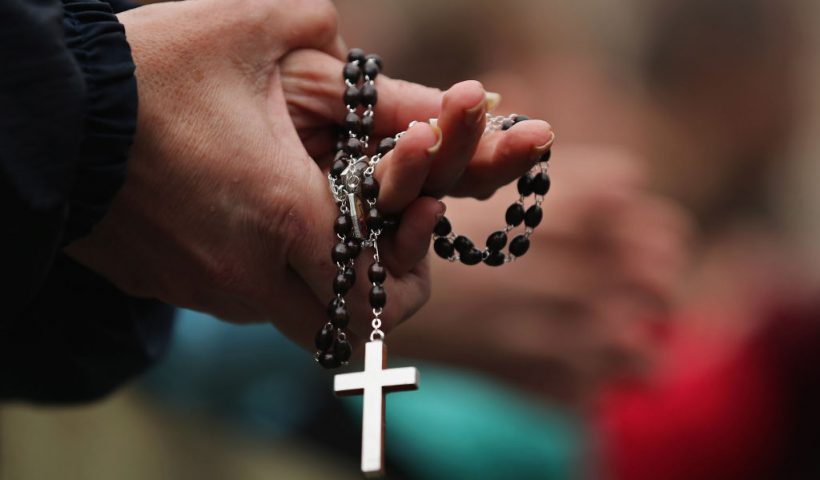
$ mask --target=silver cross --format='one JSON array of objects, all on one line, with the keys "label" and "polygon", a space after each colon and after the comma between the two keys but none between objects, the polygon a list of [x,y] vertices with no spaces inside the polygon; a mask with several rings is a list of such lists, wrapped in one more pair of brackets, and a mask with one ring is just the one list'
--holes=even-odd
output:
[{"label": "silver cross", "polygon": [[389,392],[414,390],[418,388],[419,371],[414,367],[386,369],[387,363],[386,346],[380,339],[366,343],[364,371],[336,375],[334,379],[334,389],[338,396],[363,394],[361,469],[366,477],[380,477],[384,475],[384,437],[385,415],[384,395]]}]

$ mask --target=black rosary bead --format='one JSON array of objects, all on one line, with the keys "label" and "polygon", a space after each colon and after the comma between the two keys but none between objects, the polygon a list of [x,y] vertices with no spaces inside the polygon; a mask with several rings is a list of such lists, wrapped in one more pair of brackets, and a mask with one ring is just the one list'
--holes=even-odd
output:
[{"label": "black rosary bead", "polygon": [[380,285],[374,285],[371,289],[369,294],[369,298],[370,304],[373,308],[383,308],[386,304],[386,292],[384,288]]},{"label": "black rosary bead", "polygon": [[525,213],[524,208],[520,203],[515,203],[510,206],[507,210],[505,215],[505,219],[508,225],[517,226],[521,224],[524,219]]},{"label": "black rosary bead", "polygon": [[343,272],[343,273],[348,279],[351,285],[355,284],[356,278],[356,273],[355,269],[351,266],[346,266]]},{"label": "black rosary bead", "polygon": [[348,247],[345,243],[340,242],[335,245],[330,256],[335,263],[342,264],[346,263],[351,258],[350,253],[351,253]]},{"label": "black rosary bead", "polygon": [[348,277],[342,272],[336,275],[334,279],[333,286],[334,293],[338,295],[343,295],[347,293],[352,285]]},{"label": "black rosary bead", "polygon": [[514,124],[513,120],[512,120],[508,118],[502,121],[501,129],[504,131],[509,130]]},{"label": "black rosary bead", "polygon": [[367,213],[366,220],[367,227],[371,230],[381,230],[384,224],[384,220],[383,217],[377,208],[374,207],[369,209]]},{"label": "black rosary bead", "polygon": [[344,66],[343,73],[344,79],[353,84],[357,83],[361,77],[362,73],[362,68],[356,63],[352,62],[348,63]]},{"label": "black rosary bead", "polygon": [[366,57],[364,50],[358,48],[354,48],[349,51],[347,58],[348,62],[361,62],[365,61]]},{"label": "black rosary bead", "polygon": [[435,235],[443,237],[449,235],[452,231],[452,227],[450,221],[446,217],[442,216],[435,225],[434,230]]},{"label": "black rosary bead", "polygon": [[344,306],[344,300],[339,297],[333,297],[326,308],[326,312],[329,317],[332,317],[335,309],[340,306]]},{"label": "black rosary bead", "polygon": [[331,323],[338,328],[344,328],[348,325],[349,321],[349,315],[345,306],[340,304],[333,308],[329,315]]},{"label": "black rosary bead", "polygon": [[446,259],[448,259],[452,257],[455,250],[453,243],[448,239],[444,237],[440,237],[435,240],[433,246],[434,250],[439,257]]},{"label": "black rosary bead", "polygon": [[326,323],[317,333],[315,337],[315,345],[319,351],[323,352],[329,348],[332,344],[335,332],[335,327],[330,323]]},{"label": "black rosary bead", "polygon": [[383,227],[382,228],[383,234],[389,234],[397,231],[400,221],[400,217],[393,215],[389,216],[385,216],[383,223]]},{"label": "black rosary bead", "polygon": [[345,152],[349,155],[353,157],[359,157],[362,152],[362,144],[360,140],[356,138],[349,138],[345,145]]},{"label": "black rosary bead", "polygon": [[368,277],[371,283],[380,284],[384,282],[387,278],[387,274],[386,270],[382,264],[378,262],[373,262],[375,263],[371,264],[368,270]]},{"label": "black rosary bead", "polygon": [[377,147],[377,153],[383,156],[389,152],[395,147],[396,143],[395,139],[391,137],[387,137],[382,139],[379,143]]},{"label": "black rosary bead", "polygon": [[491,251],[484,260],[484,264],[491,266],[499,266],[504,264],[506,258],[504,253],[500,251]]},{"label": "black rosary bead", "polygon": [[327,369],[332,369],[337,368],[341,365],[341,361],[337,360],[332,352],[325,352],[320,354],[318,358],[318,363],[322,366]]},{"label": "black rosary bead", "polygon": [[538,195],[545,195],[549,190],[551,182],[549,176],[544,172],[540,172],[534,177],[532,187],[533,185],[533,192]]},{"label": "black rosary bead", "polygon": [[366,57],[366,61],[371,61],[371,60],[376,63],[376,64],[380,70],[384,68],[383,63],[381,57],[377,54],[368,54]]},{"label": "black rosary bead", "polygon": [[486,244],[488,249],[492,251],[499,251],[504,248],[507,243],[507,234],[503,231],[496,231],[490,235],[487,239]]},{"label": "black rosary bead", "polygon": [[531,174],[527,173],[519,178],[517,183],[517,187],[519,194],[525,197],[529,196],[532,192],[532,184],[533,178]]},{"label": "black rosary bead", "polygon": [[361,251],[361,241],[357,238],[353,237],[348,239],[345,243],[348,248],[350,252],[350,258],[353,259],[357,258]]},{"label": "black rosary bead", "polygon": [[482,252],[475,248],[473,248],[465,253],[460,253],[460,260],[463,264],[468,265],[476,265],[482,261]]},{"label": "black rosary bead", "polygon": [[369,136],[373,134],[374,117],[371,115],[365,115],[361,120],[361,131],[362,135]]},{"label": "black rosary bead", "polygon": [[335,146],[336,155],[335,160],[337,160],[341,158],[344,154],[343,149],[344,149],[344,145],[346,141],[346,137],[342,137],[337,140]]},{"label": "black rosary bead", "polygon": [[343,159],[338,159],[334,161],[334,162],[330,170],[330,175],[333,177],[339,177],[344,171],[348,167],[348,162]]},{"label": "black rosary bead", "polygon": [[378,98],[378,94],[375,86],[368,83],[362,86],[360,90],[360,101],[363,106],[376,106]]},{"label": "black rosary bead", "polygon": [[334,224],[334,232],[339,235],[345,236],[351,231],[352,227],[352,222],[351,218],[347,215],[340,215],[336,220]]},{"label": "black rosary bead", "polygon": [[377,77],[380,72],[380,67],[376,61],[372,59],[367,59],[364,64],[363,69],[365,76],[369,78],[369,80],[373,80]]},{"label": "black rosary bead", "polygon": [[552,150],[550,149],[541,157],[539,161],[542,162],[549,162],[549,161],[551,157]]},{"label": "black rosary bead", "polygon": [[346,106],[350,108],[355,108],[359,105],[360,101],[360,90],[355,86],[348,86],[343,95],[343,100]]},{"label": "black rosary bead", "polygon": [[514,124],[516,124],[530,119],[531,118],[525,115],[515,115],[512,120]]},{"label": "black rosary bead", "polygon": [[345,126],[349,132],[357,135],[361,132],[362,126],[362,121],[358,114],[354,112],[348,112],[345,118]]},{"label": "black rosary bead", "polygon": [[347,340],[338,338],[333,346],[333,355],[335,360],[342,364],[348,361],[351,356],[352,352],[352,348],[350,344]]},{"label": "black rosary bead", "polygon": [[509,252],[517,257],[523,256],[528,250],[530,245],[529,239],[524,235],[517,235],[510,243]]},{"label": "black rosary bead", "polygon": [[362,194],[366,199],[375,200],[379,197],[380,186],[377,180],[371,175],[366,175],[362,181],[361,186]]},{"label": "black rosary bead", "polygon": [[473,242],[464,236],[457,236],[454,241],[454,245],[455,249],[459,252],[459,254],[463,255],[471,250],[474,246]]},{"label": "black rosary bead", "polygon": [[534,228],[538,226],[542,220],[543,216],[543,210],[537,205],[533,205],[527,209],[525,216],[525,224],[527,227]]}]

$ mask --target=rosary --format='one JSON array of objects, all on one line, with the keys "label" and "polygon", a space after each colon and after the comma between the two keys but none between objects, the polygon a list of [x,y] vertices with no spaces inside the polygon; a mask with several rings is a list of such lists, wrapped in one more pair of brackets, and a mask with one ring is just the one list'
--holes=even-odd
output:
[{"label": "rosary", "polygon": [[[391,222],[378,211],[379,184],[373,175],[380,160],[393,149],[404,133],[381,139],[373,156],[366,155],[374,123],[374,108],[378,99],[375,80],[382,69],[382,61],[378,55],[365,55],[361,49],[352,49],[342,72],[346,87],[343,98],[348,111],[344,123],[346,138],[340,141],[338,151],[328,175],[330,189],[340,212],[333,226],[339,242],[332,248],[331,257],[338,269],[333,281],[334,296],[327,308],[329,320],[316,334],[316,362],[329,369],[347,365],[353,349],[345,331],[350,319],[344,297],[356,281],[355,262],[364,249],[373,249],[373,260],[367,272],[370,283],[369,302],[372,309],[372,331],[365,347],[364,371],[335,375],[334,390],[337,395],[363,395],[361,470],[368,477],[384,476],[384,393],[418,389],[419,373],[415,367],[387,369],[387,352],[381,317],[387,298],[383,284],[388,276],[379,256],[378,241]],[[551,184],[546,168],[552,150],[548,150],[529,171],[517,181],[519,199],[506,210],[504,228],[489,235],[484,249],[479,249],[465,236],[455,236],[448,218],[442,216],[433,232],[435,254],[450,261],[472,266],[482,262],[490,266],[500,266],[524,255],[530,247],[529,238],[544,216],[540,205]],[[503,131],[529,118],[523,115],[492,116],[488,113],[485,132]],[[510,240],[507,254],[502,250],[508,245],[508,234],[523,223],[524,231]],[[534,194],[534,204],[525,210],[524,201]]]}]

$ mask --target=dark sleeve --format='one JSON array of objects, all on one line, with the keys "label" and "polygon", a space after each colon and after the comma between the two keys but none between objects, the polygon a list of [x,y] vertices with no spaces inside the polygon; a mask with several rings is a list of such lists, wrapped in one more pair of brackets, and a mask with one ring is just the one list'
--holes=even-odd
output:
[{"label": "dark sleeve", "polygon": [[42,401],[64,401],[97,398],[143,369],[157,357],[167,337],[171,313],[168,308],[150,301],[129,298],[61,253],[61,247],[86,234],[101,219],[125,177],[128,152],[136,128],[137,94],[134,67],[124,30],[108,4],[96,1],[0,0],[0,212],[4,229],[0,238],[4,307],[0,323],[0,398]]}]

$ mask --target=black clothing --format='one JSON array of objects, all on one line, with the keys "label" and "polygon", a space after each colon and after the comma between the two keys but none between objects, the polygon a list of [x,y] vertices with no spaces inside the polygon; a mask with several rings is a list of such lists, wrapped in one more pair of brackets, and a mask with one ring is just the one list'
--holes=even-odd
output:
[{"label": "black clothing", "polygon": [[133,62],[123,27],[112,12],[112,5],[119,10],[130,6],[123,2],[64,0],[1,0],[0,5],[0,211],[3,227],[0,244],[4,307],[0,315],[0,398],[45,402],[81,401],[99,397],[150,365],[162,354],[169,335],[172,309],[155,301],[130,298],[62,253],[62,247],[86,234],[103,217],[113,196],[124,181],[128,152],[136,129],[137,89]]}]

